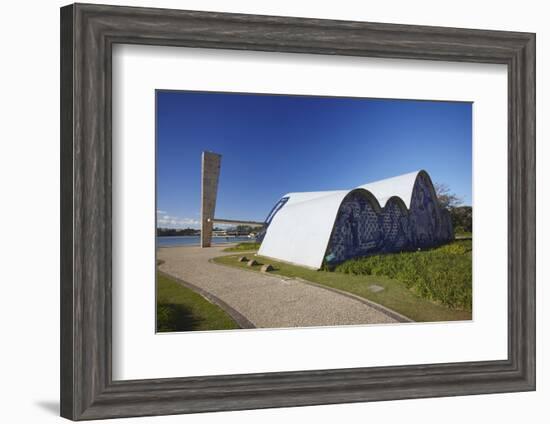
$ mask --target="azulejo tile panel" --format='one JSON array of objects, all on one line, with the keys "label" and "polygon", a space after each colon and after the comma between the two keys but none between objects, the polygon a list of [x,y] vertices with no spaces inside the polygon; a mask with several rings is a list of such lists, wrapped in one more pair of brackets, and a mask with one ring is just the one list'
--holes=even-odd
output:
[{"label": "azulejo tile panel", "polygon": [[365,190],[360,189],[352,191],[344,198],[337,215],[326,253],[325,260],[330,263],[336,263],[356,257],[382,253],[396,252],[437,246],[453,239],[452,225],[449,213],[440,206],[430,181],[424,174],[419,174],[414,186],[409,211],[402,200],[396,197],[390,198],[382,208],[374,198]]}]

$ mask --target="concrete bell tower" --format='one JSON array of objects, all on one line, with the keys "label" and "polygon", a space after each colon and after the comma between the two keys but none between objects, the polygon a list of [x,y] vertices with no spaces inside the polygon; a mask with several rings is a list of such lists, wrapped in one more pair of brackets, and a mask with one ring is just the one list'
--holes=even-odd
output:
[{"label": "concrete bell tower", "polygon": [[216,153],[204,151],[202,155],[201,184],[201,248],[210,247],[211,245],[217,194],[221,162],[221,155]]}]

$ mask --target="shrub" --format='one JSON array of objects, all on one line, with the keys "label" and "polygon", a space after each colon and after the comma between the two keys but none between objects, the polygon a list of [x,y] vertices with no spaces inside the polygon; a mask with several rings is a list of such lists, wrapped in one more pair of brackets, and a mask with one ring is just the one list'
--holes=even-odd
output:
[{"label": "shrub", "polygon": [[411,290],[420,296],[451,308],[471,311],[472,305],[472,274],[471,241],[457,241],[431,250],[379,255],[349,260],[337,266],[334,271],[358,275],[377,275],[384,276],[401,281]]},{"label": "shrub", "polygon": [[464,255],[472,250],[471,247],[471,242],[469,247],[464,243],[456,242],[455,243],[451,243],[443,246],[438,249],[437,248],[437,252],[442,254],[459,255]]}]

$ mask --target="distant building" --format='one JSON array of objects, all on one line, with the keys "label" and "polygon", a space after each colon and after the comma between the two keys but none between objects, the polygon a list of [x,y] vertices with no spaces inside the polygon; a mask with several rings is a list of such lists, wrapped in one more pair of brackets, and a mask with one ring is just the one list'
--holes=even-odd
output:
[{"label": "distant building", "polygon": [[268,216],[264,228],[256,237],[261,244],[258,254],[274,259],[316,269],[320,268],[324,261],[328,263],[338,263],[351,258],[380,253],[404,251],[436,246],[451,241],[454,237],[450,214],[439,205],[430,177],[424,170],[407,174],[363,185],[351,190],[292,193],[287,194],[278,201]]}]

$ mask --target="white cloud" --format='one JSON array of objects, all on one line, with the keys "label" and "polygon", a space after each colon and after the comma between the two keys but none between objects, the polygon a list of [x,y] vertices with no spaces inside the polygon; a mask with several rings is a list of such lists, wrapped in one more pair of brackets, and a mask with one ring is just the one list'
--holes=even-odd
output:
[{"label": "white cloud", "polygon": [[163,211],[156,211],[161,216],[157,216],[157,227],[168,228],[200,228],[200,221],[196,219],[183,217],[173,216],[167,214]]}]

